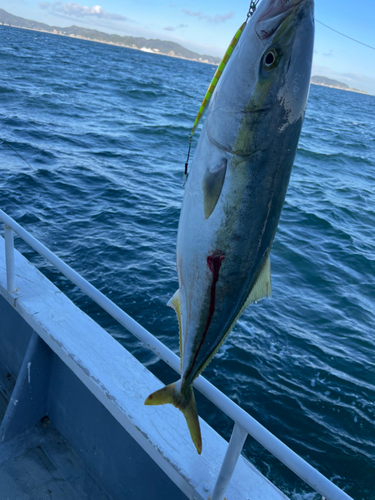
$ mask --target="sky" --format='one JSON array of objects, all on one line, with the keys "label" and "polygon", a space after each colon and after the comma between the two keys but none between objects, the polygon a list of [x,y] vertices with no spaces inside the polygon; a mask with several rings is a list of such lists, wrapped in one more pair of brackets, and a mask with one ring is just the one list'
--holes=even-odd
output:
[{"label": "sky", "polygon": [[[250,0],[165,0],[80,0],[76,1],[58,0],[0,0],[0,7],[14,15],[60,27],[75,25],[99,30],[104,32],[174,41],[191,50],[203,54],[222,56],[237,29],[246,18]],[[320,24],[323,23],[333,29],[370,46],[375,47],[375,0],[315,0],[315,12],[316,26],[313,74],[332,78],[375,95],[375,50],[348,39]]]}]

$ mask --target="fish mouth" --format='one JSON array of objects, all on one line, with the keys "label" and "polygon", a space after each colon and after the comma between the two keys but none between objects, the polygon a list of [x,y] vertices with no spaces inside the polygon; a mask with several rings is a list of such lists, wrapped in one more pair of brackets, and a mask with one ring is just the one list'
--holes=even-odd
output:
[{"label": "fish mouth", "polygon": [[309,5],[313,8],[314,0],[264,0],[258,11],[259,15],[257,16],[255,30],[258,36],[262,41],[272,36],[278,29],[283,22],[291,15],[295,13],[302,4]]}]

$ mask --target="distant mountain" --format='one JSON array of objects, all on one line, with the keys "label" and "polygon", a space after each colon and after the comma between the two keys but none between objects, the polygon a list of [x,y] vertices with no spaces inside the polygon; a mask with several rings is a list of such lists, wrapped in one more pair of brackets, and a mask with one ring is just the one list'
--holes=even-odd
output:
[{"label": "distant mountain", "polygon": [[360,93],[367,94],[367,92],[353,88],[349,87],[347,84],[322,76],[313,76],[311,79],[311,83],[313,84],[325,86],[344,90],[349,91]]},{"label": "distant mountain", "polygon": [[0,8],[0,25],[5,25],[50,33],[54,34],[104,43],[130,48],[153,53],[186,59],[216,65],[220,63],[220,58],[207,55],[201,55],[191,51],[174,42],[155,39],[148,39],[140,37],[124,36],[109,34],[95,30],[73,26],[65,28],[56,27],[15,16]]}]

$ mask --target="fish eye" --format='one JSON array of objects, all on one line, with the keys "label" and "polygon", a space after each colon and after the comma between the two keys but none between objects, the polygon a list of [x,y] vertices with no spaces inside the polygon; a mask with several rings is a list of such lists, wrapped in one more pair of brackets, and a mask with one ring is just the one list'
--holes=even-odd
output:
[{"label": "fish eye", "polygon": [[277,51],[274,49],[269,49],[264,55],[263,60],[263,64],[264,68],[269,69],[271,69],[275,67],[278,63],[279,59]]}]

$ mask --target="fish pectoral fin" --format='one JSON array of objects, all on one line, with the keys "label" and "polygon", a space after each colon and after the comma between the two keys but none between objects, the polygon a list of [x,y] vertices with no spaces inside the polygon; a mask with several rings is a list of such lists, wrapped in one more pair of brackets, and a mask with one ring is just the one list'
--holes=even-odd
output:
[{"label": "fish pectoral fin", "polygon": [[198,454],[201,454],[202,448],[202,441],[199,421],[193,389],[191,385],[187,386],[182,392],[176,387],[181,385],[179,384],[173,383],[149,395],[144,402],[145,405],[157,405],[172,404],[182,412],[185,417],[191,438],[197,450]]},{"label": "fish pectoral fin", "polygon": [[244,306],[242,310],[246,308],[251,304],[266,297],[272,297],[271,279],[271,275],[270,260],[269,255],[265,261],[255,284],[252,288],[245,302]]},{"label": "fish pectoral fin", "polygon": [[227,166],[227,158],[222,158],[218,165],[213,169],[207,169],[204,175],[202,183],[203,199],[203,204],[205,219],[208,219],[212,213],[217,203],[221,193],[224,182]]},{"label": "fish pectoral fin", "polygon": [[178,289],[168,302],[167,305],[175,310],[176,313],[178,318],[179,328],[180,349],[180,353],[181,365],[182,363],[182,340],[181,319],[181,311],[180,294],[180,290]]}]

